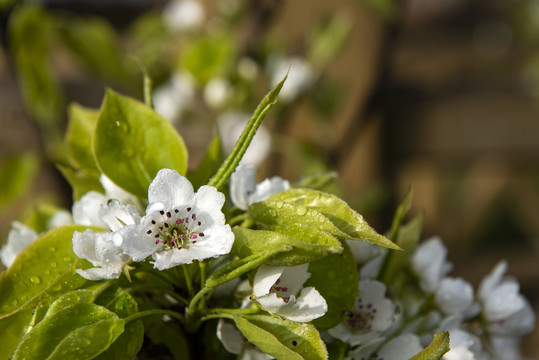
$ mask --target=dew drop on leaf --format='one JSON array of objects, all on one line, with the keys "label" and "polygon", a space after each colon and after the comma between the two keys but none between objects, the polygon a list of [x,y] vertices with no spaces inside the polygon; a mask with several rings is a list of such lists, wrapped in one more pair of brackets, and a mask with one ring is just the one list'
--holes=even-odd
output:
[{"label": "dew drop on leaf", "polygon": [[37,284],[36,285],[41,283],[41,279],[37,276],[33,276],[30,278],[30,282],[33,284]]}]

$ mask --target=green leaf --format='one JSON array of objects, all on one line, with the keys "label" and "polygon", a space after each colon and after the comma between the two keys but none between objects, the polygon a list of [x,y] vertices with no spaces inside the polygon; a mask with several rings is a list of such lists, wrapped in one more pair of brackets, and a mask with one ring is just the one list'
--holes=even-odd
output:
[{"label": "green leaf", "polygon": [[231,60],[235,57],[234,38],[227,33],[216,36],[203,38],[197,41],[190,41],[182,50],[179,66],[182,70],[187,70],[203,85],[212,78],[222,76],[226,74],[231,65]]},{"label": "green leaf", "polygon": [[[125,325],[125,330],[110,347],[96,358],[100,360],[127,360],[132,359],[142,346],[144,335],[144,327],[141,319],[136,321],[132,321]],[[117,314],[121,319],[138,312],[138,304],[126,290],[114,287],[110,291],[98,297],[96,303],[101,305],[113,312]]]},{"label": "green leaf", "polygon": [[334,338],[331,342],[327,343],[327,345],[329,356],[329,360],[343,360],[346,358],[348,349],[348,344],[339,340],[335,339]]},{"label": "green leaf", "polygon": [[197,169],[194,173],[190,174],[189,178],[195,189],[207,183],[211,176],[211,175],[215,173],[224,159],[224,155],[223,150],[220,139],[218,135],[216,135],[207,148],[206,153],[200,164]]},{"label": "green leaf", "polygon": [[116,340],[124,330],[124,321],[118,318],[116,314],[100,306],[83,302],[78,302],[55,311],[49,311],[43,320],[24,336],[13,355],[13,360],[25,359],[30,360],[34,359],[39,360],[43,359],[52,360],[65,360],[69,359],[78,360],[91,359],[105,350]]},{"label": "green leaf", "polygon": [[296,232],[296,236],[289,236],[275,231],[259,230],[253,230],[234,226],[233,230],[235,237],[235,241],[233,247],[233,251],[239,258],[246,258],[255,254],[277,251],[286,247],[292,247],[292,249],[278,254],[263,262],[269,265],[280,266],[292,266],[307,263],[321,258],[330,254],[339,253],[342,249],[341,243],[336,239],[326,234],[320,232],[317,237],[311,237],[312,232],[308,231],[303,231],[298,227]]},{"label": "green leaf", "polygon": [[29,190],[35,179],[39,168],[39,159],[36,154],[27,151],[26,153],[14,155],[4,159],[0,165],[0,206],[7,205],[20,198]]},{"label": "green leaf", "polygon": [[39,6],[34,3],[27,3],[17,6],[10,15],[8,31],[11,49],[15,57],[19,85],[23,95],[25,106],[32,117],[39,125],[49,139],[60,135],[59,124],[63,104],[62,93],[58,81],[55,77],[50,61],[50,45],[52,25],[50,16]]},{"label": "green leaf", "polygon": [[68,47],[89,70],[101,78],[108,81],[112,81],[118,84],[125,84],[128,79],[128,75],[123,60],[120,49],[121,49],[117,34],[113,27],[105,21],[97,17],[91,18],[83,18],[71,16],[67,19],[58,19],[57,23],[59,26],[61,38]]},{"label": "green leaf", "polygon": [[450,346],[449,333],[447,332],[440,332],[442,333],[435,334],[434,338],[430,344],[422,351],[418,354],[411,358],[410,360],[438,360],[442,358],[444,354],[450,350],[449,344]]},{"label": "green leaf", "polygon": [[56,296],[81,286],[87,281],[75,273],[75,268],[87,268],[91,265],[87,262],[77,258],[72,249],[72,236],[74,231],[84,231],[90,227],[79,225],[70,225],[56,228],[48,232],[32,243],[21,252],[9,268],[3,273],[0,279],[0,318],[3,318],[23,309],[36,306],[45,296]]},{"label": "green leaf", "polygon": [[8,359],[25,333],[28,323],[32,317],[33,310],[31,308],[27,308],[16,313],[11,316],[0,319],[0,338],[2,339],[0,343],[0,359]]},{"label": "green leaf", "polygon": [[400,227],[396,242],[405,252],[393,252],[389,253],[381,272],[379,279],[386,284],[389,284],[398,278],[401,271],[409,259],[410,255],[414,250],[420,238],[424,217],[424,213],[421,213],[407,224]]},{"label": "green leaf", "polygon": [[207,185],[215,186],[218,190],[224,185],[239,163],[266,114],[277,101],[277,97],[287,77],[286,75],[274,89],[269,92],[260,103],[240,136],[231,152],[212,178]]},{"label": "green leaf", "polygon": [[350,13],[341,11],[335,15],[327,22],[318,26],[311,32],[309,60],[320,68],[327,65],[328,61],[338,53],[348,42],[347,40],[351,31],[353,23],[353,18]]},{"label": "green leaf", "polygon": [[[328,222],[338,229],[339,233],[332,230],[325,230],[342,239],[346,239],[361,240],[393,249],[401,249],[385,237],[379,234],[371,227],[367,223],[360,214],[350,208],[346,202],[334,195],[311,189],[290,189],[274,195],[262,203],[268,203],[273,202],[273,208],[276,205],[284,204],[283,209],[295,209],[296,214],[287,211],[287,214],[277,214],[277,219],[287,215],[287,219],[277,221],[297,221],[302,223],[309,222],[316,222],[324,224],[325,228],[329,228]],[[323,219],[320,214],[328,220]],[[251,214],[251,207],[249,210]]]},{"label": "green leaf", "polygon": [[126,190],[140,197],[146,197],[149,185],[160,169],[167,168],[177,171],[184,176],[187,168],[187,150],[182,138],[168,121],[149,107],[133,99],[118,94],[109,89],[106,94],[105,99],[98,117],[94,138],[94,152],[99,169],[115,183]]},{"label": "green leaf", "polygon": [[83,195],[90,191],[95,191],[99,192],[104,193],[104,190],[100,182],[98,175],[92,174],[85,170],[78,170],[66,166],[58,165],[56,166],[69,183],[72,189],[73,193],[73,200],[76,201],[80,199]]},{"label": "green leaf", "polygon": [[279,360],[306,360],[327,359],[328,356],[325,344],[320,337],[320,334],[312,324],[298,323],[275,316],[265,315],[247,315],[245,316],[233,316],[236,325],[249,342],[253,344],[263,351]]},{"label": "green leaf", "polygon": [[299,231],[313,233],[324,232],[340,239],[347,239],[349,236],[334,225],[325,215],[318,211],[302,205],[298,205],[292,202],[276,200],[272,197],[266,200],[252,204],[248,210],[249,216],[260,225],[268,227],[285,229],[297,227]]},{"label": "green leaf", "polygon": [[311,275],[303,287],[312,286],[324,297],[328,305],[328,310],[326,314],[320,318],[313,320],[312,323],[320,330],[325,330],[336,326],[345,319],[345,313],[354,309],[354,305],[358,294],[358,276],[353,255],[347,245],[343,243],[344,251],[340,254],[333,254],[316,261],[310,263],[308,270]]},{"label": "green leaf", "polygon": [[388,232],[387,237],[392,240],[397,239],[398,233],[404,217],[409,210],[411,205],[413,190],[411,186],[402,202],[398,206],[393,219],[391,228]]},{"label": "green leaf", "polygon": [[292,250],[292,246],[282,244],[281,246],[275,246],[259,252],[253,253],[251,255],[235,260],[221,268],[209,276],[205,283],[205,287],[214,288],[231,280],[238,277],[265,262],[278,253]]},{"label": "green leaf", "polygon": [[73,289],[80,287],[87,281],[75,273],[75,268],[86,268],[92,265],[87,262],[79,259],[72,252],[72,235],[74,231],[83,231],[88,227],[76,225],[55,228],[32,243],[19,254],[8,270],[0,274],[0,326],[0,336],[3,345],[0,355],[9,354],[14,350],[24,333],[24,328],[30,321],[32,317],[32,310],[42,301],[50,298],[54,298]]},{"label": "green leaf", "polygon": [[95,175],[99,175],[99,170],[95,161],[91,146],[92,146],[92,139],[95,128],[97,122],[98,110],[89,109],[75,103],[71,103],[68,110],[69,117],[69,121],[65,139],[68,159],[73,166],[77,168],[82,168]]},{"label": "green leaf", "polygon": [[[170,352],[175,360],[188,360],[192,358],[189,355],[189,345],[185,336],[176,324],[166,323],[159,319],[159,321],[152,322],[146,329],[146,334],[153,344],[160,345],[164,345]],[[208,339],[204,338],[205,342]]]},{"label": "green leaf", "polygon": [[334,171],[328,172],[320,172],[309,175],[305,177],[296,183],[291,186],[294,188],[308,188],[312,189],[321,190],[331,185],[336,181],[338,177],[338,173]]}]

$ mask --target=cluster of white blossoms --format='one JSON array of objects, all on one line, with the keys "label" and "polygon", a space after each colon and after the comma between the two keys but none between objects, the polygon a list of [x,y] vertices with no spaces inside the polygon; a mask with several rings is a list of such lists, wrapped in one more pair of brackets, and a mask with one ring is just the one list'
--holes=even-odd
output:
[{"label": "cluster of white blossoms", "polygon": [[423,241],[409,257],[409,268],[412,275],[407,276],[401,292],[388,296],[385,284],[378,280],[382,266],[387,257],[388,251],[370,244],[350,242],[354,255],[359,267],[359,293],[354,310],[343,323],[328,331],[332,337],[348,344],[348,358],[357,360],[372,359],[405,360],[418,353],[430,343],[434,334],[443,331],[448,331],[450,335],[450,351],[443,356],[443,360],[523,360],[519,350],[521,337],[534,329],[535,315],[529,303],[519,292],[519,285],[515,279],[504,277],[507,267],[506,262],[501,262],[484,278],[475,294],[472,285],[463,279],[447,276],[453,267],[447,260],[447,250],[438,236]]},{"label": "cluster of white blossoms", "polygon": [[225,200],[224,195],[211,186],[201,186],[195,194],[190,182],[174,170],[161,169],[151,184],[148,191],[148,205],[145,215],[141,217],[133,205],[125,205],[115,199],[99,204],[98,216],[100,221],[106,224],[110,231],[98,232],[87,230],[83,233],[75,232],[73,238],[73,251],[79,257],[89,260],[95,267],[87,270],[76,270],[80,275],[91,280],[118,278],[127,265],[132,261],[136,262],[150,259],[158,270],[164,270],[172,267],[229,253],[233,245],[234,237],[229,225],[225,224],[225,218],[221,210]]}]

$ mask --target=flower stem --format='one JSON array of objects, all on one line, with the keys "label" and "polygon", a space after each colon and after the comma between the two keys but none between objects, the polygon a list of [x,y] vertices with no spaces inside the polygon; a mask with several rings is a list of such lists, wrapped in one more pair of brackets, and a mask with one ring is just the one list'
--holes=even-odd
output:
[{"label": "flower stem", "polygon": [[183,323],[185,323],[185,318],[182,314],[175,311],[162,309],[151,309],[136,313],[124,318],[125,324],[145,317],[152,316],[161,315],[159,316],[167,315],[178,320]]},{"label": "flower stem", "polygon": [[228,222],[230,226],[233,226],[247,219],[248,219],[248,213],[244,213],[239,215],[238,215],[234,217]]},{"label": "flower stem", "polygon": [[206,279],[206,275],[207,263],[205,262],[199,262],[200,274],[200,284],[202,285],[205,283]]},{"label": "flower stem", "polygon": [[182,267],[184,274],[186,284],[189,295],[192,297],[194,296],[194,291],[191,276],[190,278],[189,270],[186,264],[183,264]]}]

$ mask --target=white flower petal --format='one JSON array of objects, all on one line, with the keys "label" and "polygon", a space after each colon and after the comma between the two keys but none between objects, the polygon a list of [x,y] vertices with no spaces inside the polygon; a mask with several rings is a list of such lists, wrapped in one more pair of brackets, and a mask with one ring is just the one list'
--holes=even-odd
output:
[{"label": "white flower petal", "polygon": [[307,322],[324,315],[327,311],[327,304],[324,298],[313,287],[303,288],[298,298],[296,295],[310,275],[307,271],[309,264],[303,264],[298,266],[284,267],[261,265],[255,275],[253,287],[256,300],[266,311],[282,316],[292,321]]},{"label": "white flower petal", "polygon": [[494,268],[481,282],[478,289],[478,294],[480,298],[485,299],[489,297],[490,295],[502,280],[503,276],[507,270],[507,265],[506,261],[500,261]]},{"label": "white flower petal", "polygon": [[53,229],[57,227],[73,224],[73,220],[72,215],[69,211],[63,210],[57,210],[52,217],[48,219],[47,224],[47,228],[49,229]]},{"label": "white flower petal", "polygon": [[520,310],[510,316],[498,321],[491,322],[488,327],[490,333],[505,336],[514,336],[518,337],[530,333],[535,327],[535,320],[536,318],[535,313],[528,301],[524,299],[525,304]]},{"label": "white flower petal", "polygon": [[31,228],[19,222],[12,222],[12,228],[9,232],[7,242],[0,250],[0,260],[7,269],[12,264],[18,254],[27,246],[38,238],[38,234]]},{"label": "white flower petal", "polygon": [[371,356],[382,343],[383,343],[386,338],[380,337],[371,340],[363,345],[352,350],[347,354],[354,360],[361,360],[370,359]]},{"label": "white flower petal", "polygon": [[412,256],[412,266],[417,275],[420,277],[420,285],[423,291],[430,294],[436,291],[443,276],[450,270],[450,266],[446,261],[447,249],[444,245],[439,237],[433,237],[420,244]]},{"label": "white flower petal", "polygon": [[117,231],[123,227],[127,225],[134,225],[140,222],[140,217],[133,205],[124,205],[120,204],[117,200],[110,200],[105,204],[101,204],[101,205],[98,211],[98,215],[101,220],[107,224],[108,228],[113,231]]},{"label": "white flower petal", "polygon": [[232,201],[235,206],[242,210],[247,210],[249,205],[249,196],[254,193],[256,189],[256,184],[255,167],[250,165],[240,164],[235,170],[230,179],[230,196]]},{"label": "white flower petal", "polygon": [[118,279],[121,274],[121,268],[120,270],[109,268],[110,269],[100,268],[91,268],[86,270],[80,269],[75,269],[76,273],[88,280],[95,281],[106,279]]},{"label": "white flower petal", "polygon": [[176,207],[186,205],[191,205],[194,201],[194,192],[191,183],[184,177],[179,174],[175,171],[170,169],[161,169],[152,182],[149,187],[148,194],[149,203],[159,202],[164,204],[168,208]]},{"label": "white flower petal", "polygon": [[277,176],[275,176],[270,179],[266,179],[256,186],[256,190],[249,198],[249,205],[266,199],[270,196],[289,189],[291,184],[287,181]]},{"label": "white flower petal", "polygon": [[195,199],[196,207],[203,210],[209,214],[215,223],[219,225],[223,225],[225,221],[224,215],[221,210],[222,206],[223,206],[225,201],[225,197],[223,193],[218,192],[216,188],[212,186],[207,186],[205,185],[200,187],[195,195]]},{"label": "white flower petal", "polygon": [[419,342],[419,338],[412,334],[404,334],[406,335],[401,335],[391,340],[385,344],[378,352],[378,357],[385,360],[407,360],[409,359],[418,353],[423,349]]},{"label": "white flower petal", "polygon": [[106,203],[108,199],[102,194],[94,191],[90,191],[81,197],[80,200],[75,202],[72,207],[73,218],[73,222],[76,224],[91,226],[96,226],[106,228],[107,224],[103,221],[101,219],[98,214],[100,208],[102,204]]},{"label": "white flower petal", "polygon": [[257,271],[254,278],[253,285],[253,292],[256,297],[260,297],[269,294],[271,288],[275,283],[281,276],[284,270],[285,266],[277,266],[261,265]]},{"label": "white flower petal", "polygon": [[243,350],[243,346],[245,342],[245,339],[238,329],[235,326],[228,323],[224,319],[219,319],[217,326],[216,333],[217,337],[221,342],[227,351],[233,354],[241,354]]},{"label": "white flower petal", "polygon": [[105,191],[105,194],[108,199],[114,199],[118,200],[121,204],[137,204],[138,200],[135,196],[116,185],[113,181],[103,174],[102,174],[99,179],[102,186]]},{"label": "white flower petal", "polygon": [[328,309],[327,303],[318,291],[313,287],[302,288],[300,295],[296,300],[295,308],[293,312],[289,313],[283,313],[277,312],[278,315],[282,315],[290,320],[298,322],[309,322],[324,315]]},{"label": "white flower petal", "polygon": [[493,336],[491,339],[491,343],[493,348],[492,352],[494,356],[493,360],[524,360],[520,350],[520,344],[521,340],[519,337],[507,336]]},{"label": "white flower petal", "polygon": [[473,288],[469,283],[460,278],[453,278],[445,277],[440,283],[440,285],[436,292],[435,297],[436,302],[442,311],[446,314],[450,315],[465,314],[468,309],[472,306],[474,297],[473,296]]},{"label": "white flower petal", "polygon": [[82,233],[76,231],[73,235],[73,251],[78,257],[89,260],[97,268],[77,271],[79,274],[89,280],[110,279],[119,277],[124,266],[131,260],[129,256],[123,252],[122,248],[117,244],[123,242],[118,239],[119,233],[108,232],[98,233],[88,230]]}]

